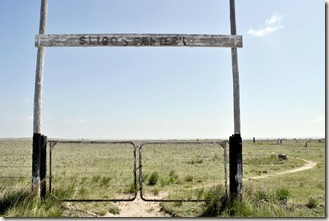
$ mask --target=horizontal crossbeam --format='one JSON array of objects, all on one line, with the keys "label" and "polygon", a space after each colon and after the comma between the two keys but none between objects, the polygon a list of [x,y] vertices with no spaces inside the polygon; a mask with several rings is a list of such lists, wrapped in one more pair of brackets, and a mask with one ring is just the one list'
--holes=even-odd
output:
[{"label": "horizontal crossbeam", "polygon": [[190,34],[40,34],[35,36],[35,46],[38,47],[100,47],[104,46],[121,47],[125,47],[129,46],[136,47],[212,47],[217,47],[238,48],[242,47],[242,35],[212,35]]}]

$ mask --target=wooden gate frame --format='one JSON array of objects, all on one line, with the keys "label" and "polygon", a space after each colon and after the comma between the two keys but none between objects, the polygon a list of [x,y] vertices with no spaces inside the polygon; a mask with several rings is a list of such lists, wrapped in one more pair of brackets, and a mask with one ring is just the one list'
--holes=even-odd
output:
[{"label": "wooden gate frame", "polygon": [[235,9],[235,0],[230,0],[230,19],[231,35],[206,35],[188,34],[184,35],[178,34],[92,34],[72,35],[68,34],[60,35],[46,35],[46,31],[48,8],[48,0],[41,0],[40,21],[39,34],[35,36],[35,46],[38,48],[36,66],[34,102],[33,133],[32,158],[32,189],[43,198],[45,193],[41,190],[45,184],[45,178],[43,173],[45,164],[44,154],[42,154],[43,145],[45,136],[41,134],[41,109],[45,51],[44,47],[88,47],[111,46],[121,47],[132,46],[136,47],[145,46],[149,47],[153,46],[162,47],[226,47],[231,48],[233,83],[234,113],[234,134],[229,138],[230,179],[230,197],[241,196],[242,192],[242,141],[240,127],[240,103],[239,80],[238,61],[237,48],[242,48],[242,36],[237,35]]}]

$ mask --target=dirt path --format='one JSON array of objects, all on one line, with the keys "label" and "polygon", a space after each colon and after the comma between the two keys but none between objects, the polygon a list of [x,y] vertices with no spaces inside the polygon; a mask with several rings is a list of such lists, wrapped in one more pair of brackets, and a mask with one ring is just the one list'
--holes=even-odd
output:
[{"label": "dirt path", "polygon": [[251,180],[262,179],[270,177],[282,175],[292,173],[303,171],[310,169],[311,169],[317,165],[317,163],[312,161],[309,161],[304,159],[298,158],[294,158],[300,160],[301,160],[307,163],[304,166],[293,169],[280,172],[273,174],[267,174],[259,176],[256,176],[248,178],[244,178],[243,180]]},{"label": "dirt path", "polygon": [[[105,217],[169,217],[171,216],[161,211],[160,203],[156,202],[148,202],[144,201],[141,199],[139,193],[134,201],[130,202],[120,202],[115,204],[120,208],[120,214],[116,215],[109,213],[106,214]],[[165,197],[165,195],[162,196]]]},{"label": "dirt path", "polygon": [[[160,203],[156,202],[146,202],[141,199],[139,195],[138,195],[136,199],[134,201],[130,202],[122,202],[118,203],[118,207],[120,208],[120,214],[118,215],[114,215],[110,213],[106,214],[105,217],[169,217],[171,216],[161,211]],[[267,174],[248,178],[244,178],[245,181],[249,180],[264,179],[270,177],[282,175],[292,173],[303,171],[310,169],[311,169],[317,165],[317,163],[312,161],[304,160],[306,159],[295,158],[303,161],[307,163],[304,166],[297,168],[280,172],[273,174]],[[163,197],[167,196],[164,193]]]}]

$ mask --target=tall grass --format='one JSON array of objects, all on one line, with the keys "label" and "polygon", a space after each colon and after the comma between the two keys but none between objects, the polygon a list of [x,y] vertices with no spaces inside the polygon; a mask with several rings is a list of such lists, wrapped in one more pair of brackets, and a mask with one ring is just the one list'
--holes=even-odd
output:
[{"label": "tall grass", "polygon": [[[307,203],[303,204],[295,203],[290,201],[290,193],[287,189],[268,190],[264,189],[262,190],[250,189],[250,186],[247,186],[242,198],[233,200],[224,197],[220,198],[218,194],[211,194],[209,190],[206,194],[210,194],[212,200],[207,203],[161,203],[163,210],[177,217],[227,217],[234,218],[232,217],[251,218],[269,218],[274,217],[278,218],[297,217],[324,217],[324,206],[319,204],[317,199],[310,197]],[[203,190],[199,190],[201,194]]]},{"label": "tall grass", "polygon": [[53,197],[49,197],[45,200],[41,200],[40,198],[35,196],[35,194],[30,191],[22,190],[17,191],[7,191],[3,193],[0,202],[0,215],[3,217],[59,217],[63,214],[63,209],[60,201]]},{"label": "tall grass", "polygon": [[[319,212],[318,204],[314,203],[315,200],[310,198],[308,204],[303,205],[297,204],[293,202],[289,202],[289,198],[290,194],[289,190],[280,188],[276,190],[260,189],[255,189],[255,187],[251,185],[247,185],[245,188],[245,191],[241,199],[228,200],[218,200],[218,198],[214,196],[213,200],[209,203],[205,205],[204,210],[200,215],[202,217],[256,217],[260,218],[269,217],[310,217],[323,216],[323,214]],[[308,209],[314,209],[314,211],[310,213]]]},{"label": "tall grass", "polygon": [[61,199],[69,198],[73,195],[74,186],[72,185],[67,188],[63,188],[57,189],[51,194],[47,195],[46,199],[41,199],[29,190],[25,190],[11,191],[2,190],[0,200],[0,217],[9,217],[24,218],[28,217],[55,218],[61,217],[94,216],[98,217],[103,216],[107,213],[118,214],[120,213],[120,209],[115,204],[111,203],[76,203],[72,204],[61,201]]}]

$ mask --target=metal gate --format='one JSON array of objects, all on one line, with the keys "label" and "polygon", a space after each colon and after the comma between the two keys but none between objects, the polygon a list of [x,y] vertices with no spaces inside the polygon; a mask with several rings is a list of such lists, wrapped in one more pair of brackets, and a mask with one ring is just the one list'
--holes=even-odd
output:
[{"label": "metal gate", "polygon": [[139,149],[139,174],[140,196],[144,201],[163,202],[194,202],[211,201],[214,196],[222,197],[227,195],[227,169],[226,142],[213,142],[209,141],[203,142],[194,142],[188,141],[184,142],[176,141],[171,142],[148,142],[141,145]]},{"label": "metal gate", "polygon": [[130,142],[94,141],[53,141],[48,142],[50,147],[49,156],[49,192],[64,201],[132,201],[136,198],[137,194],[136,167],[136,147],[134,143]]},{"label": "metal gate", "polygon": [[[210,201],[214,195],[227,196],[227,167],[226,142],[213,141],[195,142],[188,141],[156,142],[146,142],[138,146],[131,142],[93,141],[76,141],[52,140],[49,143],[49,193],[64,201],[77,201],[81,202],[96,201],[134,201],[139,190],[141,199],[145,201],[162,202],[195,202]],[[138,170],[135,164],[139,161]],[[135,154],[139,149],[139,155]]]}]

